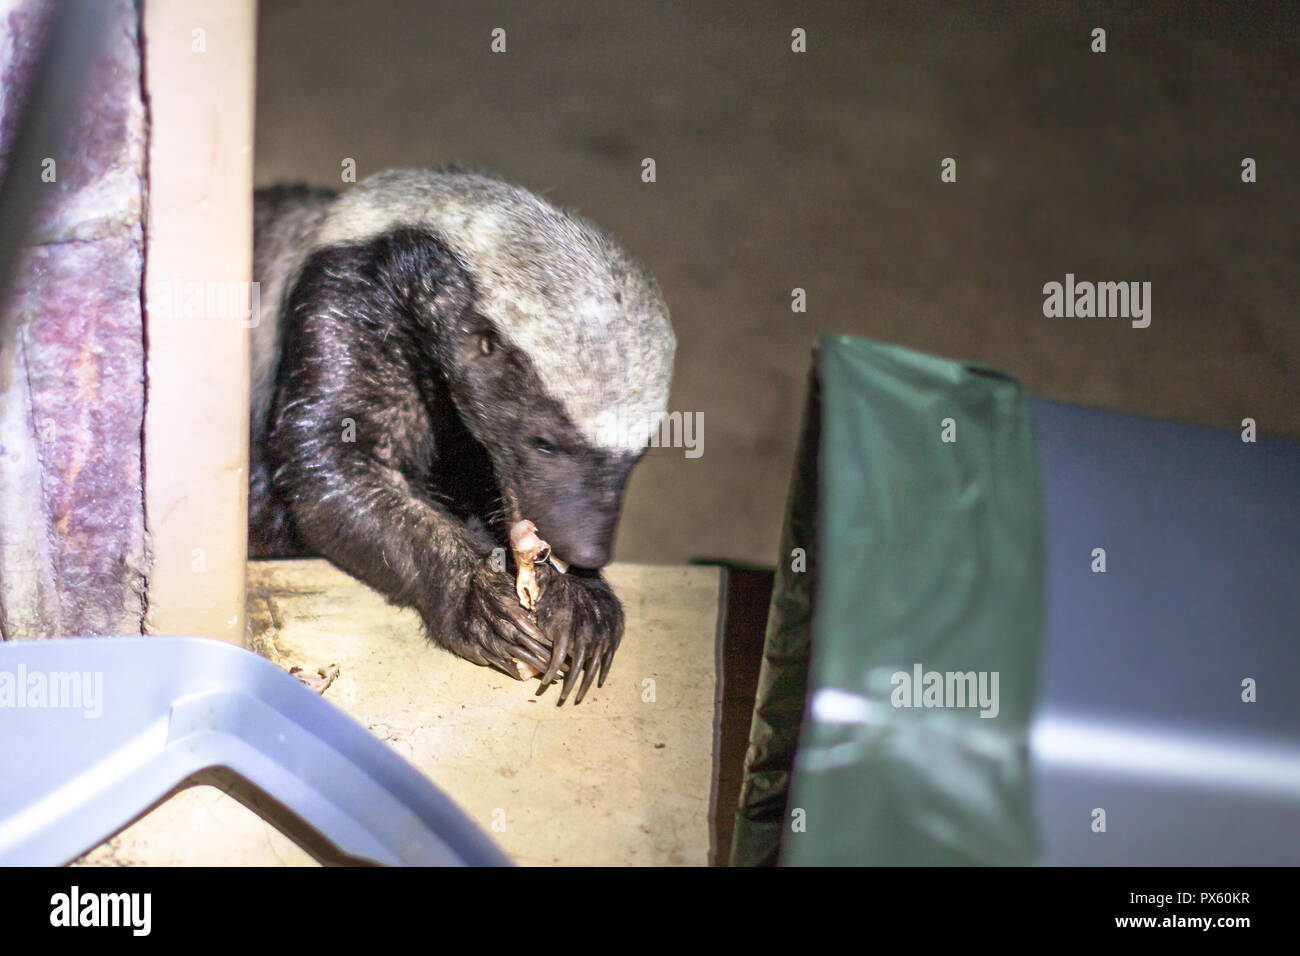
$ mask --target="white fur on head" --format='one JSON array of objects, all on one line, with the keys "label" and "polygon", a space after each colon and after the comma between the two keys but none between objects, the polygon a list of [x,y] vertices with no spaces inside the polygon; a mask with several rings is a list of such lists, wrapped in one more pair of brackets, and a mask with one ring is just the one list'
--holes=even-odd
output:
[{"label": "white fur on head", "polygon": [[562,404],[575,426],[593,445],[610,450],[635,451],[643,447],[666,408],[675,344],[666,306],[654,280],[620,246],[586,220],[556,208],[529,191],[482,174],[456,170],[393,170],[368,178],[335,201],[315,237],[314,248],[368,239],[402,226],[426,228],[458,255],[476,284],[479,310],[515,345],[529,355],[548,393]]}]

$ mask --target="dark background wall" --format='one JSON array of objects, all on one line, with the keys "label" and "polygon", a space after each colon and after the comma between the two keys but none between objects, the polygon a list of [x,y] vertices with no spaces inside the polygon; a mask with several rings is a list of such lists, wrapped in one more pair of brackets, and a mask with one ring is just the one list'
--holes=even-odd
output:
[{"label": "dark background wall", "polygon": [[[261,1],[256,179],[338,185],[342,159],[355,158],[359,177],[392,166],[465,162],[491,168],[586,214],[613,232],[658,275],[672,308],[680,346],[671,408],[704,415],[704,455],[688,461],[678,449],[653,450],[633,479],[620,539],[621,560],[681,561],[700,555],[773,563],[812,343],[821,333],[852,333],[993,365],[1019,376],[1036,395],[1230,428],[1253,416],[1264,435],[1300,438],[1299,99],[1297,5],[1085,5],[673,3],[663,4],[353,2]],[[1152,326],[1137,330],[1121,319],[1044,318],[1042,286],[1069,272],[1081,279],[1152,282]],[[1108,53],[1090,53],[1092,28],[1106,28]],[[640,182],[641,158],[656,158],[658,182]],[[791,313],[790,289],[807,289],[807,313]],[[790,30],[807,30],[808,53],[791,53]],[[1258,183],[1241,183],[1242,158],[1258,161]],[[958,161],[957,183],[939,182],[944,157]],[[490,53],[490,31],[507,30],[507,53]]]}]

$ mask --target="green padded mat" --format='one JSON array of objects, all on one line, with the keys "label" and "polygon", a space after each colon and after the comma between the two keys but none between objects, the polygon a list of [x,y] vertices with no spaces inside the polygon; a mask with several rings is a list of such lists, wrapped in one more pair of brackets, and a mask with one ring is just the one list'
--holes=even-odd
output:
[{"label": "green padded mat", "polygon": [[731,858],[736,865],[785,864],[1009,864],[1033,862],[1034,849],[1026,738],[1043,629],[1044,554],[1039,466],[1028,403],[1018,383],[999,372],[854,338],[832,337],[818,342],[786,517]]}]

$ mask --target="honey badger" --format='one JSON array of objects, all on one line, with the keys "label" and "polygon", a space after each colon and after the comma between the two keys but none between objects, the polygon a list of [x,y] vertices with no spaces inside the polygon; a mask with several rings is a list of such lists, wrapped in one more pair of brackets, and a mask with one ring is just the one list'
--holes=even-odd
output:
[{"label": "honey badger", "polygon": [[[517,677],[516,660],[542,674],[539,693],[563,673],[562,704],[576,686],[579,703],[598,674],[602,686],[623,632],[623,609],[597,570],[609,562],[625,485],[666,405],[675,347],[667,307],[653,278],[599,228],[519,187],[478,172],[450,169],[389,171],[369,178],[342,194],[303,187],[278,187],[256,193],[254,279],[261,283],[260,318],[252,333],[250,552],[255,557],[321,555],[423,617],[429,637],[457,655]],[[541,593],[534,620],[520,604],[511,578],[492,557],[515,522],[530,518],[570,573],[539,566]]]}]

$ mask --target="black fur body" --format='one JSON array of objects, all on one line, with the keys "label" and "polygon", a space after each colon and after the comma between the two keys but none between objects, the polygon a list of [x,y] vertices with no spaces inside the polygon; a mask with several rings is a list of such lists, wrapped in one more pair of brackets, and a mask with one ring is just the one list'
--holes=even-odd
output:
[{"label": "black fur body", "polygon": [[[565,674],[561,703],[575,686],[580,701],[597,674],[602,685],[624,628],[621,606],[597,571],[609,561],[625,484],[643,449],[620,434],[610,441],[600,427],[611,408],[651,413],[665,401],[674,340],[654,281],[596,228],[518,188],[478,174],[448,170],[385,173],[340,199],[321,189],[279,188],[257,194],[254,278],[262,283],[262,320],[254,330],[250,486],[250,553],[254,556],[321,555],[423,617],[430,637],[458,655],[517,677],[516,660],[543,674],[542,687]],[[512,574],[500,564],[511,524],[531,518],[558,557],[573,563],[569,574],[539,567],[542,592],[535,622],[517,601]]]}]

